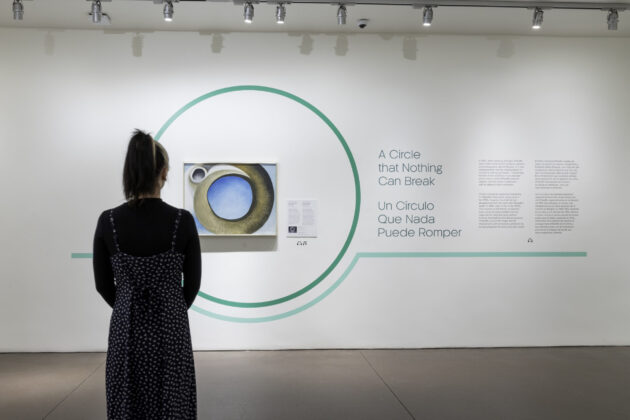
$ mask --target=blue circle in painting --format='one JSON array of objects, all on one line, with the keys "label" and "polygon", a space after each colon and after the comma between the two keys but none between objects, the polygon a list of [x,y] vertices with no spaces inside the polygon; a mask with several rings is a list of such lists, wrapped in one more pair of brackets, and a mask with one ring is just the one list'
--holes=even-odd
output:
[{"label": "blue circle in painting", "polygon": [[253,199],[253,193],[250,183],[242,177],[231,175],[226,175],[215,180],[208,189],[207,196],[208,202],[216,215],[221,218],[227,220],[236,220],[245,216],[249,211],[252,205]]}]

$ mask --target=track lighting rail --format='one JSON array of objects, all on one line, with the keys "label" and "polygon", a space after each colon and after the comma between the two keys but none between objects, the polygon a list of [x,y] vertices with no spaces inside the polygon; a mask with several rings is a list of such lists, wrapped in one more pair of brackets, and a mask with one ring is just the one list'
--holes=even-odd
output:
[{"label": "track lighting rail", "polygon": [[[418,6],[422,7],[426,5],[450,7],[478,7],[501,8],[513,8],[534,9],[537,7],[543,9],[563,9],[586,10],[607,10],[612,9],[623,10],[630,9],[630,2],[613,2],[609,3],[591,2],[572,2],[554,1],[550,2],[544,1],[534,1],[486,0],[482,1],[470,0],[428,0],[424,1],[414,0],[353,0],[346,2],[332,2],[329,0],[290,0],[294,4],[337,4],[342,3],[348,5],[368,5],[391,6]],[[183,3],[195,1],[196,2],[200,1],[220,3],[230,2],[226,0],[178,0]],[[280,0],[258,0],[254,3],[260,3],[277,4]],[[233,0],[232,3],[239,5],[245,4],[246,0]],[[156,3],[162,3],[162,0],[151,0]],[[134,1],[148,1],[146,0],[131,0]]]},{"label": "track lighting rail", "polygon": [[[425,27],[431,26],[434,15],[433,9],[439,7],[497,8],[508,8],[533,9],[532,29],[541,29],[544,11],[553,9],[574,10],[592,10],[607,11],[606,21],[609,30],[617,30],[619,19],[619,12],[630,10],[630,2],[603,3],[590,1],[558,1],[514,0],[352,0],[347,2],[343,0],[334,1],[328,0],[231,0],[233,4],[243,6],[244,10],[243,14],[245,23],[252,23],[254,16],[254,6],[261,3],[275,5],[277,10],[275,16],[277,24],[284,24],[287,13],[286,4],[307,4],[330,5],[337,7],[337,21],[339,25],[346,25],[348,12],[345,6],[361,5],[396,6],[411,7],[415,9],[423,9],[422,16],[422,22]],[[163,14],[165,22],[172,22],[175,11],[173,3],[188,2],[228,3],[230,0],[125,0],[129,1],[151,1],[155,4],[163,4]],[[108,3],[113,0],[85,0],[91,3],[90,18],[94,24],[111,23],[110,18],[102,9],[102,3]],[[13,20],[20,21],[24,19],[24,2],[33,0],[12,0],[12,6]]]}]

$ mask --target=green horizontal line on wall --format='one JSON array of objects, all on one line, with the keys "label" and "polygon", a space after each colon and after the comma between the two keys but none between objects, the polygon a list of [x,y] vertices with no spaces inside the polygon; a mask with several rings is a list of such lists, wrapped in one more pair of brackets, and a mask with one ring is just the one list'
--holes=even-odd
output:
[{"label": "green horizontal line on wall", "polygon": [[588,252],[361,252],[357,253],[357,258],[494,258],[509,257],[513,258],[534,257],[586,257]]},{"label": "green horizontal line on wall", "polygon": [[71,253],[71,258],[74,259],[89,259],[93,258],[93,254],[91,253]]},{"label": "green horizontal line on wall", "polygon": [[[513,258],[532,257],[587,257],[587,252],[360,252],[356,254],[356,258],[494,258],[509,257]],[[71,259],[89,259],[93,257],[93,253],[71,253]]]},{"label": "green horizontal line on wall", "polygon": [[348,276],[361,258],[443,258],[447,257],[454,258],[472,258],[515,257],[519,258],[526,257],[587,257],[587,252],[360,252],[355,255],[347,268],[336,282],[316,298],[299,307],[286,312],[270,316],[256,317],[237,317],[224,315],[209,311],[196,305],[192,305],[192,310],[204,315],[217,319],[230,322],[243,323],[258,323],[275,321],[292,316],[305,310],[313,306],[331,294]]},{"label": "green horizontal line on wall", "polygon": [[[301,312],[313,306],[325,298],[331,293],[345,280],[361,258],[498,258],[556,257],[587,257],[587,252],[360,252],[355,254],[349,265],[340,278],[319,296],[307,303],[299,307],[289,311],[275,315],[260,317],[238,317],[228,316],[212,312],[195,305],[191,307],[194,311],[213,318],[229,322],[246,323],[255,323],[268,322],[286,318]],[[72,258],[92,258],[92,254],[88,253],[72,253]]]}]

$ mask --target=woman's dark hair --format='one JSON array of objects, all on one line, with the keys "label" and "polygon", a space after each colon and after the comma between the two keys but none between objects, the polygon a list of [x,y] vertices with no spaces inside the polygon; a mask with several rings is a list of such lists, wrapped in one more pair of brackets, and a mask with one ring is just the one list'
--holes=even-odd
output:
[{"label": "woman's dark hair", "polygon": [[124,164],[123,175],[123,187],[125,196],[130,204],[136,204],[141,194],[150,194],[154,192],[157,184],[159,174],[166,167],[168,167],[168,155],[165,149],[148,134],[140,130],[136,129],[130,139]]}]

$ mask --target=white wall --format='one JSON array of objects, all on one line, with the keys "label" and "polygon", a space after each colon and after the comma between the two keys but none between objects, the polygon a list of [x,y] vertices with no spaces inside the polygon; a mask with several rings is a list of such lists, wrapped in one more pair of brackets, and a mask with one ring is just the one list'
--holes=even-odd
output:
[{"label": "white wall", "polygon": [[[316,299],[341,278],[345,280],[324,299],[305,310],[271,322],[231,322],[189,312],[195,349],[595,345],[630,344],[630,282],[628,200],[629,159],[630,51],[627,39],[587,38],[405,36],[288,34],[108,33],[97,31],[54,31],[0,28],[0,155],[2,203],[0,249],[0,351],[72,351],[105,349],[110,310],[94,289],[90,259],[71,259],[71,253],[89,252],[98,213],[122,202],[121,173],[126,142],[133,127],[157,132],[173,113],[197,96],[232,85],[264,85],[288,91],[318,107],[341,131],[356,161],[361,182],[362,206],[356,235],[341,262],[322,283],[298,299],[268,308],[238,309],[196,299],[202,310],[238,318],[256,318],[284,314]],[[337,255],[348,233],[353,216],[354,186],[350,165],[336,136],[311,111],[281,96],[247,90],[207,100],[187,112],[169,128],[161,140],[171,155],[172,172],[163,197],[173,205],[182,206],[181,163],[186,160],[278,161],[278,213],[280,230],[286,229],[286,199],[317,198],[320,208],[320,236],[302,248],[281,233],[276,241],[204,239],[202,291],[229,299],[252,301],[278,298],[311,283]],[[568,159],[580,163],[580,179],[572,188],[580,200],[580,213],[573,233],[540,236],[530,245],[533,186],[532,162],[537,159]],[[529,166],[522,185],[528,229],[490,231],[477,228],[477,162],[481,159],[523,159]],[[450,240],[378,239],[377,201],[402,199],[436,200],[439,225],[461,227],[463,237]],[[416,149],[449,169],[432,190],[388,189],[377,185],[378,152],[392,148]],[[411,252],[585,251],[586,258],[363,258],[343,277],[357,252]]]}]

